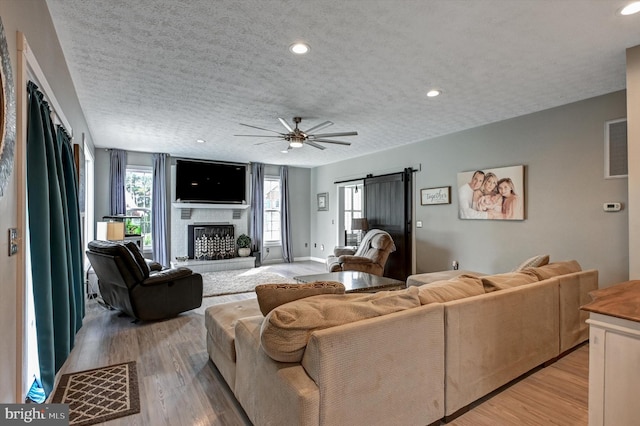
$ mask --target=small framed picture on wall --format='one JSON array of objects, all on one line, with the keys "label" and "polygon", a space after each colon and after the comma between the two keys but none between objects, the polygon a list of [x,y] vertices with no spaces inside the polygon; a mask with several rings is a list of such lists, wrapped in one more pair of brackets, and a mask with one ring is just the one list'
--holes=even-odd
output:
[{"label": "small framed picture on wall", "polygon": [[321,193],[317,194],[317,199],[318,211],[328,211],[329,209],[328,203],[329,203],[328,193],[326,191],[325,193]]},{"label": "small framed picture on wall", "polygon": [[421,205],[451,204],[451,186],[445,186],[443,187],[429,188],[421,189]]}]

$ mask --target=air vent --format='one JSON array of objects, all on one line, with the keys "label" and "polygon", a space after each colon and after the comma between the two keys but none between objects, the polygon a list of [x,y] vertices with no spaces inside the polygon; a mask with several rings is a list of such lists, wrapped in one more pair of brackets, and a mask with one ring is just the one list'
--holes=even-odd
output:
[{"label": "air vent", "polygon": [[605,126],[605,178],[625,178],[628,174],[627,130],[627,119],[617,119],[619,120],[606,121]]}]

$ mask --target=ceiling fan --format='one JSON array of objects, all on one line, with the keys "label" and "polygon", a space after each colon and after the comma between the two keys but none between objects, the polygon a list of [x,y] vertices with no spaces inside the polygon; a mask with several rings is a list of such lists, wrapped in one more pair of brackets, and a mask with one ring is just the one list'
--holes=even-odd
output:
[{"label": "ceiling fan", "polygon": [[[278,134],[276,135],[233,135],[235,136],[254,137],[275,138],[278,140],[283,140],[288,142],[288,149],[303,147],[306,144],[321,150],[327,149],[319,143],[325,143],[343,145],[351,145],[351,143],[342,141],[325,139],[334,137],[353,136],[359,135],[356,131],[347,132],[315,134],[311,132],[320,130],[335,124],[330,121],[326,121],[310,128],[305,131],[299,130],[298,125],[302,119],[301,117],[293,117],[295,125],[294,129],[284,118],[277,118],[288,132],[284,133],[256,126],[240,123],[240,125],[270,132]],[[259,142],[255,145],[268,143],[273,141]]]}]

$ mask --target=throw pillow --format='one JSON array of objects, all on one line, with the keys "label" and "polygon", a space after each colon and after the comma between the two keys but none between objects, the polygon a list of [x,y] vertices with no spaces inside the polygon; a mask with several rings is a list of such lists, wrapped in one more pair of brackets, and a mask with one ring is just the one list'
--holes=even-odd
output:
[{"label": "throw pillow", "polygon": [[318,295],[282,305],[269,312],[262,323],[260,334],[262,347],[266,354],[276,361],[283,362],[300,362],[311,334],[315,331],[392,313],[420,306],[417,288],[412,287],[406,290],[390,291],[383,291],[372,294]]},{"label": "throw pillow", "polygon": [[427,284],[418,287],[419,291],[419,298],[422,305],[438,302],[445,302],[483,294],[485,293],[481,279],[474,276],[464,274],[448,280],[437,281]]},{"label": "throw pillow", "polygon": [[533,283],[539,281],[537,275],[527,270],[519,272],[514,272],[492,275],[481,277],[481,278],[485,292],[488,293],[527,284]]},{"label": "throw pillow", "polygon": [[578,272],[582,271],[580,264],[574,260],[569,261],[565,261],[555,262],[539,267],[528,269],[533,273],[538,276],[539,280],[543,280],[557,276],[562,275]]},{"label": "throw pillow", "polygon": [[266,316],[270,311],[279,306],[296,300],[312,296],[324,294],[345,294],[345,288],[343,284],[339,282],[329,281],[317,281],[312,283],[300,284],[263,284],[256,286],[255,290],[260,308],[262,314]]},{"label": "throw pillow", "polygon": [[139,249],[138,245],[131,241],[127,241],[124,246],[130,251],[133,256],[143,275],[144,279],[149,278],[150,271],[149,266],[146,261],[143,255]]},{"label": "throw pillow", "polygon": [[543,266],[549,263],[550,255],[539,255],[528,259],[523,262],[515,268],[512,272],[516,272],[524,270],[526,268]]}]

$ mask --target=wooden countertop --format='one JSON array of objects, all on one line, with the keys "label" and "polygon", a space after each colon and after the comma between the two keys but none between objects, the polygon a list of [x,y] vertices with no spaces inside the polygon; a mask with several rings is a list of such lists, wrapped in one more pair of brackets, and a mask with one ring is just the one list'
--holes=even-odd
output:
[{"label": "wooden countertop", "polygon": [[620,318],[633,321],[640,322],[640,280],[633,280],[614,285],[610,287],[596,290],[589,293],[593,301],[581,307],[582,310]]}]

